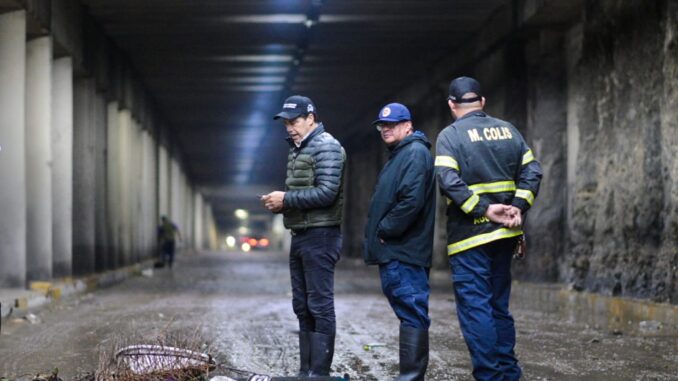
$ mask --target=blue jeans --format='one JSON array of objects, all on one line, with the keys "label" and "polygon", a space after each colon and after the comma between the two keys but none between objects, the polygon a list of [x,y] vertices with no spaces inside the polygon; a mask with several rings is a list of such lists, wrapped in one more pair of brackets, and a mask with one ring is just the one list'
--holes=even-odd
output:
[{"label": "blue jeans", "polygon": [[516,239],[502,239],[450,256],[449,263],[452,271],[457,313],[462,332],[471,356],[473,367],[473,375],[476,380],[519,380],[522,373],[514,352],[516,338],[513,318],[509,311],[509,300],[511,288],[510,266],[514,247],[516,243]]},{"label": "blue jeans", "polygon": [[342,239],[339,227],[321,227],[312,228],[293,234],[289,262],[291,276],[293,309],[299,321],[300,331],[316,332],[328,335],[334,335],[336,331],[336,322],[334,306],[334,272],[335,266],[340,257]]},{"label": "blue jeans", "polygon": [[428,281],[429,275],[429,269],[422,267],[401,262],[397,260],[393,260],[385,264],[381,264],[379,268],[382,287],[382,291],[387,298],[394,312],[400,321],[401,325],[418,329],[428,329],[430,326],[430,319],[428,315],[428,304],[430,289]]}]

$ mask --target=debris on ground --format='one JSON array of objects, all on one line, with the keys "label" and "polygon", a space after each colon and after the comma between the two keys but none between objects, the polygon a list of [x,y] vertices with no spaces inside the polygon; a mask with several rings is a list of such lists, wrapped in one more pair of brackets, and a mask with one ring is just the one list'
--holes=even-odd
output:
[{"label": "debris on ground", "polygon": [[374,349],[378,347],[384,347],[388,346],[384,343],[369,343],[363,345],[363,349],[366,351],[369,351]]},{"label": "debris on ground", "polygon": [[[95,374],[96,381],[186,381],[207,380],[210,372],[214,370],[216,365],[212,357],[203,345],[205,341],[198,333],[199,329],[190,334],[169,334],[168,330],[173,318],[156,337],[150,338],[148,334],[144,335],[138,334],[125,338],[114,340],[109,348],[100,347],[99,356],[99,364]],[[204,348],[205,352],[200,350]]]},{"label": "debris on ground", "polygon": [[194,373],[205,373],[215,368],[215,364],[213,360],[209,355],[185,349],[158,345],[131,345],[120,350],[115,354],[115,358],[118,363],[123,365],[133,373],[139,375],[145,375],[163,373],[183,372]]},{"label": "debris on ground", "polygon": [[658,321],[648,320],[644,320],[639,323],[639,327],[641,332],[657,332],[661,330],[662,328],[662,323]]},{"label": "debris on ground", "polygon": [[27,321],[32,324],[38,324],[42,322],[40,318],[36,315],[32,313],[29,313],[23,318]]},{"label": "debris on ground", "polygon": [[58,375],[59,371],[57,367],[49,374],[39,374],[34,377],[31,381],[63,381],[62,379],[58,377]]}]

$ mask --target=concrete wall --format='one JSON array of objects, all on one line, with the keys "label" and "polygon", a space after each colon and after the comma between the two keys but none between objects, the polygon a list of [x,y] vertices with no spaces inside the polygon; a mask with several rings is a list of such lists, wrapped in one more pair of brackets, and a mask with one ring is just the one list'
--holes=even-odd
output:
[{"label": "concrete wall", "polygon": [[[510,121],[520,129],[543,166],[545,174],[539,196],[527,219],[528,257],[514,265],[514,273],[519,279],[564,282],[575,288],[610,294],[648,298],[659,301],[678,302],[678,191],[674,181],[678,176],[678,107],[678,36],[678,4],[671,1],[565,1],[516,1],[499,10],[489,22],[494,27],[485,29],[457,53],[453,52],[418,81],[383,102],[398,101],[410,106],[416,126],[424,131],[434,141],[437,133],[452,121],[444,99],[449,81],[459,75],[473,75],[483,83],[488,113]],[[385,162],[378,133],[371,131],[346,141],[349,154],[347,192],[347,221],[345,225],[345,255],[360,256],[367,204],[378,173]],[[443,204],[439,201],[434,260],[436,266],[445,267]],[[383,104],[375,104],[373,114],[359,117],[357,122],[367,126]]]}]

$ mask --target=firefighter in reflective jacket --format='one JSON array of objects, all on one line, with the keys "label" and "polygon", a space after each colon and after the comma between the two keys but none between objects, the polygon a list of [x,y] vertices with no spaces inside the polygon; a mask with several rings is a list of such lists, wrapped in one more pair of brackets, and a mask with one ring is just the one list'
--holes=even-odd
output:
[{"label": "firefighter in reflective jacket", "polygon": [[508,122],[488,116],[483,110],[485,99],[481,94],[480,84],[474,79],[461,76],[450,83],[448,104],[456,121],[439,133],[437,141],[435,166],[440,190],[447,200],[447,236],[449,263],[452,271],[457,312],[461,329],[471,356],[474,379],[479,380],[520,380],[521,371],[514,353],[515,332],[513,319],[508,309],[511,283],[510,265],[517,239],[523,234],[521,229],[523,216],[533,203],[537,194],[542,174],[541,168],[520,133]]}]

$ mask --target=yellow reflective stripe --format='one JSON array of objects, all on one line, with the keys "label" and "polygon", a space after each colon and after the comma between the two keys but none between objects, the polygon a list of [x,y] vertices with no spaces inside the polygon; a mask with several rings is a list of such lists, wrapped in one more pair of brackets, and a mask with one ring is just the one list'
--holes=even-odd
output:
[{"label": "yellow reflective stripe", "polygon": [[435,162],[435,166],[440,166],[449,167],[454,169],[459,170],[459,167],[457,162],[453,157],[449,156],[436,156]]},{"label": "yellow reflective stripe", "polygon": [[531,150],[529,150],[523,155],[522,164],[523,165],[525,165],[529,163],[535,159]]},{"label": "yellow reflective stripe", "polygon": [[466,200],[461,206],[461,208],[466,214],[470,213],[477,204],[479,201],[479,197],[475,194],[474,194]]},{"label": "yellow reflective stripe", "polygon": [[534,195],[530,190],[518,189],[515,194],[515,197],[523,198],[524,199],[531,205],[533,204],[535,196]]},{"label": "yellow reflective stripe", "polygon": [[515,237],[523,234],[523,230],[517,229],[501,228],[492,232],[478,235],[448,245],[448,255],[453,255],[466,250],[500,239]]},{"label": "yellow reflective stripe", "polygon": [[489,183],[482,183],[470,185],[469,188],[476,194],[493,193],[508,192],[512,192],[516,190],[515,182],[510,180],[508,181],[501,181]]}]

